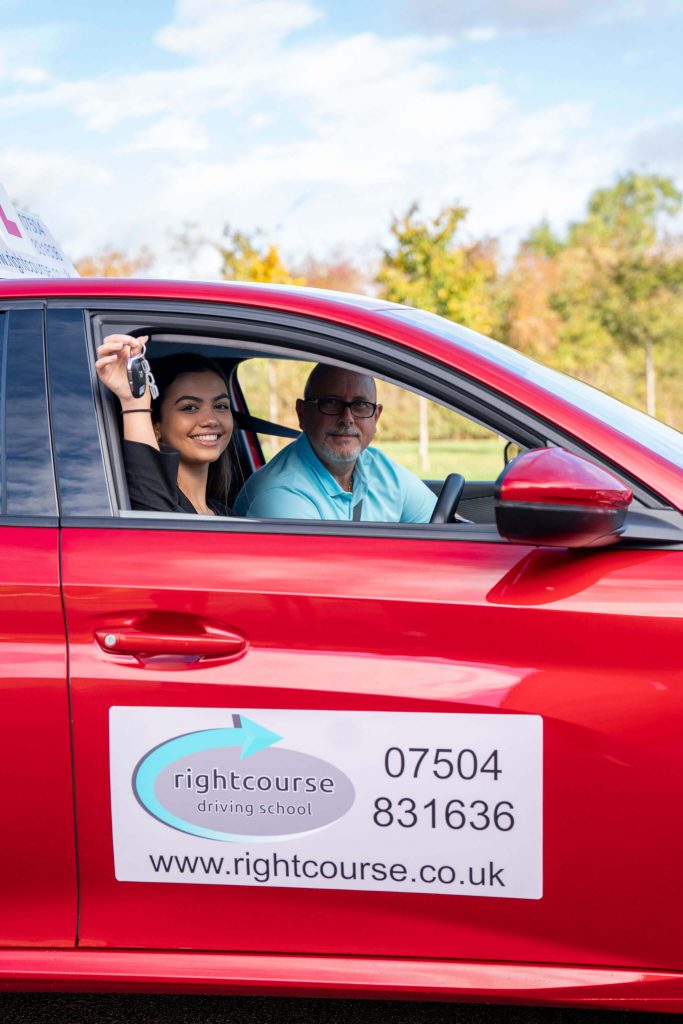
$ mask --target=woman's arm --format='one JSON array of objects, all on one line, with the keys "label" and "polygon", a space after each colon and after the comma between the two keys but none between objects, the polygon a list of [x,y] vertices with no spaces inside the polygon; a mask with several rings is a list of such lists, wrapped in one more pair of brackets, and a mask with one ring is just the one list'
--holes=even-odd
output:
[{"label": "woman's arm", "polygon": [[123,435],[125,440],[146,444],[158,450],[159,448],[151,417],[151,398],[147,384],[142,398],[133,398],[130,389],[127,372],[127,364],[130,357],[139,354],[147,338],[134,338],[128,335],[116,334],[106,337],[97,350],[98,359],[94,365],[99,378],[119,399],[123,416]]}]

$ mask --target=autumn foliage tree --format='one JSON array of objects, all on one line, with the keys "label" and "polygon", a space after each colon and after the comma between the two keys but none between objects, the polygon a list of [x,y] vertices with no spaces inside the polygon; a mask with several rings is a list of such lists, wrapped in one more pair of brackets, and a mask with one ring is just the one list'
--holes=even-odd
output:
[{"label": "autumn foliage tree", "polygon": [[272,243],[260,243],[260,232],[248,233],[233,229],[226,225],[222,238],[215,246],[221,258],[220,276],[225,279],[276,284],[304,284],[305,279],[290,272],[283,260],[278,247]]},{"label": "autumn foliage tree", "polygon": [[[233,229],[226,225],[221,241],[215,244],[221,258],[220,275],[225,279],[268,284],[305,284],[305,279],[290,272],[285,263],[277,246],[272,243],[262,242],[259,231],[251,234]],[[265,388],[268,396],[267,403],[268,418],[277,423],[282,419],[282,402],[293,404],[294,398],[300,389],[301,364],[290,364],[270,359],[265,362],[259,361],[244,367],[242,376],[250,391],[256,395]],[[276,438],[267,438],[272,453],[277,450],[279,443]],[[263,369],[267,377],[263,381]]]},{"label": "autumn foliage tree", "polygon": [[362,268],[355,263],[340,250],[333,250],[329,256],[325,258],[309,256],[297,267],[297,272],[303,277],[307,286],[353,293],[365,293],[370,289],[372,282]]},{"label": "autumn foliage tree", "polygon": [[146,247],[142,247],[136,255],[130,255],[118,249],[112,248],[106,248],[95,254],[84,257],[75,263],[75,268],[81,277],[116,278],[136,277],[142,272],[149,270],[154,262],[154,257],[151,251]]},{"label": "autumn foliage tree", "polygon": [[509,343],[633,402],[644,405],[653,416],[656,410],[656,352],[663,352],[668,372],[672,361],[680,366],[683,337],[683,256],[680,245],[668,238],[663,228],[680,209],[683,197],[669,178],[631,173],[619,178],[613,187],[597,189],[589,199],[586,217],[570,226],[564,239],[554,238],[544,224],[531,235],[518,255],[512,275],[512,299],[507,327]]}]

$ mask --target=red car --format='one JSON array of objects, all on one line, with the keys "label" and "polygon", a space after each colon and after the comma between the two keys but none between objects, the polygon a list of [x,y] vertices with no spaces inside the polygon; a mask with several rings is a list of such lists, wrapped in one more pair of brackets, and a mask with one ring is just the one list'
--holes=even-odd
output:
[{"label": "red car", "polygon": [[[32,280],[0,283],[0,589],[2,674],[0,692],[0,986],[453,999],[683,1011],[681,767],[683,724],[683,437],[655,421],[449,321],[377,300],[293,288],[145,281]],[[440,497],[431,523],[418,524],[241,519],[130,511],[115,404],[94,373],[95,350],[106,334],[149,334],[148,359],[181,348],[212,354],[229,373],[236,419],[235,456],[243,480],[263,462],[260,436],[289,432],[257,419],[246,384],[249,360],[328,361],[359,369],[420,395],[502,438],[498,479],[432,482]]]}]

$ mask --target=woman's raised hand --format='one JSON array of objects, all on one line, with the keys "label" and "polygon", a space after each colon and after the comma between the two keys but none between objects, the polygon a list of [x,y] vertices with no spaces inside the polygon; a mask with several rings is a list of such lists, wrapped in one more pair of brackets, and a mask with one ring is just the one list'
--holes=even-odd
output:
[{"label": "woman's raised hand", "polygon": [[123,407],[150,406],[150,397],[148,388],[140,399],[133,399],[131,392],[127,372],[127,364],[130,357],[139,354],[147,340],[147,336],[137,338],[123,334],[116,334],[107,336],[97,350],[98,359],[94,365],[99,378],[119,399]]}]

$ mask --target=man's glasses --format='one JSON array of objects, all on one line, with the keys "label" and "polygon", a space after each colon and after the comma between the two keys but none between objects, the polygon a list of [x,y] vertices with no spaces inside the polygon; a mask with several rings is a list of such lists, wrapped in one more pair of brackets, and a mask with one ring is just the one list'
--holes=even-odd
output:
[{"label": "man's glasses", "polygon": [[358,399],[351,401],[344,401],[340,399],[332,397],[325,397],[317,399],[302,399],[307,403],[316,405],[320,413],[327,416],[338,416],[342,415],[345,409],[349,408],[354,418],[370,418],[375,414],[378,404]]}]

